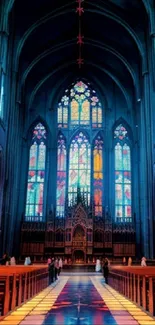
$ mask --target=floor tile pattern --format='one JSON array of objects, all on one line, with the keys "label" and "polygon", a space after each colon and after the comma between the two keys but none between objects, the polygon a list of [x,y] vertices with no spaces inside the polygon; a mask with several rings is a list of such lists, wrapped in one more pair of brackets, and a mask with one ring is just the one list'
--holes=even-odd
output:
[{"label": "floor tile pattern", "polygon": [[46,318],[46,316],[51,309],[54,308],[53,306],[58,297],[69,278],[70,277],[62,277],[61,280],[56,281],[54,284],[45,289],[40,293],[36,296],[13,312],[8,316],[3,319],[3,321],[0,321],[0,325],[19,325],[17,324],[24,325],[43,325]]},{"label": "floor tile pattern", "polygon": [[136,305],[127,299],[122,295],[109,286],[104,284],[104,280],[100,277],[95,276],[97,277],[90,277],[92,282],[101,296],[104,300],[115,320],[117,325],[155,325],[155,318],[154,318],[150,316],[140,308]]},{"label": "floor tile pattern", "polygon": [[81,325],[155,325],[155,319],[143,311],[109,286],[105,284],[103,279],[101,276],[79,275],[74,276],[61,276],[58,282],[50,286],[39,294],[6,317],[0,323],[0,325]]}]

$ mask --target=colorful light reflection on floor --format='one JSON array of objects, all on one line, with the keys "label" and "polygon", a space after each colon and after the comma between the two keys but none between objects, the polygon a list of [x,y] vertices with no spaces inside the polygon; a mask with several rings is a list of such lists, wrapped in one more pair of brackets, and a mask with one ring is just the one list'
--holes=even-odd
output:
[{"label": "colorful light reflection on floor", "polygon": [[0,322],[0,325],[64,325],[62,324],[71,325],[151,325],[155,325],[155,319],[149,316],[139,308],[110,287],[110,286],[104,284],[102,277],[98,276],[84,276],[78,275],[76,276],[61,276],[60,280],[54,285],[49,287],[5,318],[4,320]]}]

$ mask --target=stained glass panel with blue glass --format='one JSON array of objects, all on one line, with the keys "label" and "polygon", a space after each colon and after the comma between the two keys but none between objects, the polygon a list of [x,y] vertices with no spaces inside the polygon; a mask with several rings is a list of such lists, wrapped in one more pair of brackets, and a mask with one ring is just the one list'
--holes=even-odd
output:
[{"label": "stained glass panel with blue glass", "polygon": [[[91,161],[90,144],[86,136],[81,132],[79,132],[74,138],[71,143],[70,147],[69,158],[69,180],[68,195],[69,205],[71,205],[75,204],[77,197],[77,193],[78,189],[79,189],[82,196],[85,197],[88,204],[90,203],[90,179]],[[81,90],[82,92],[82,87]]]},{"label": "stained glass panel with blue glass", "polygon": [[131,153],[128,135],[128,133],[125,127],[121,124],[119,124],[114,131],[115,147],[114,152],[115,150],[115,215],[116,221],[131,221],[131,207],[132,203],[131,190]]},{"label": "stained glass panel with blue glass", "polygon": [[33,131],[32,138],[32,143],[30,148],[29,163],[27,190],[26,204],[25,219],[27,221],[43,221],[43,197],[44,191],[45,171],[46,149],[46,130],[44,126],[40,123],[38,123],[34,129]]},{"label": "stained glass panel with blue glass", "polygon": [[65,139],[61,133],[58,138],[57,157],[57,185],[56,204],[56,216],[60,218],[62,218],[64,217],[65,207],[65,202],[66,184],[66,146]]}]

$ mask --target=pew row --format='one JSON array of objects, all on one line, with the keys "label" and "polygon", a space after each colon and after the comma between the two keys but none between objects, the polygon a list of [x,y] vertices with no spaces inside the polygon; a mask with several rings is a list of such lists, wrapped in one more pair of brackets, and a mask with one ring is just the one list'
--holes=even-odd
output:
[{"label": "pew row", "polygon": [[7,314],[8,312],[13,310],[28,300],[47,287],[49,283],[49,279],[48,270],[47,266],[37,265],[33,266],[0,266],[0,314],[1,318]]},{"label": "pew row", "polygon": [[128,266],[112,266],[109,271],[109,275],[108,284],[120,293],[135,303],[153,316],[155,315],[155,267]]}]

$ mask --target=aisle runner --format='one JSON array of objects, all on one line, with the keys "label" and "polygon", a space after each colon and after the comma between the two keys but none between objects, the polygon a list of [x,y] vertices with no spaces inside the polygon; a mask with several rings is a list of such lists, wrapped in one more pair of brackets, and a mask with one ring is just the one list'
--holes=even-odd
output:
[{"label": "aisle runner", "polygon": [[94,286],[92,282],[88,276],[75,276],[70,278],[68,282],[67,282],[57,300],[52,309],[48,314],[46,320],[43,324],[46,325],[99,325],[116,325],[117,323],[102,299],[100,295]]}]

